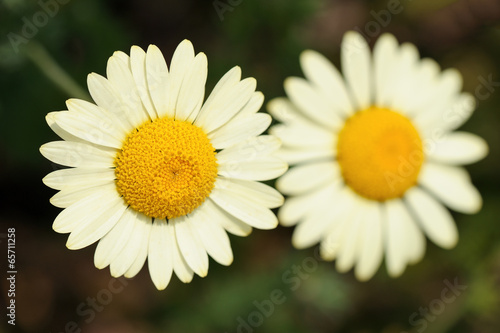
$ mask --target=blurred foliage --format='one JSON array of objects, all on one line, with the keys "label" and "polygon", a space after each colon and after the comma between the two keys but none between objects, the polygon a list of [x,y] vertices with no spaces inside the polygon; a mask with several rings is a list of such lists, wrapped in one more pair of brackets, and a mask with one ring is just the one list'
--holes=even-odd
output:
[{"label": "blurred foliage", "polygon": [[[105,76],[106,60],[116,50],[128,51],[131,45],[157,44],[169,60],[176,45],[184,38],[192,40],[196,50],[206,52],[209,62],[208,93],[222,75],[236,64],[242,67],[243,75],[256,77],[267,101],[283,94],[282,82],[287,76],[300,75],[299,53],[308,47],[320,51],[339,65],[339,41],[346,30],[357,28],[367,34],[366,23],[377,22],[374,15],[387,8],[390,1],[338,0],[219,0],[230,8],[220,14],[212,0],[161,1],[33,0],[3,0],[0,4],[0,112],[2,127],[0,134],[0,177],[3,200],[0,227],[16,226],[18,241],[18,320],[13,332],[64,332],[72,320],[85,332],[372,332],[395,333],[415,331],[424,327],[426,332],[497,332],[500,324],[500,232],[498,226],[500,187],[499,161],[500,95],[497,86],[487,99],[478,101],[477,111],[463,129],[479,134],[489,142],[491,153],[485,160],[468,167],[473,181],[485,198],[481,213],[469,216],[454,213],[461,239],[456,249],[446,251],[429,243],[424,260],[408,268],[402,278],[390,279],[383,267],[370,282],[360,283],[351,274],[337,274],[333,264],[316,260],[314,249],[298,251],[290,246],[291,227],[266,232],[256,231],[246,239],[230,236],[236,260],[231,267],[223,267],[211,261],[209,275],[186,286],[174,278],[166,291],[156,292],[145,268],[134,278],[91,320],[79,314],[77,308],[106,288],[111,280],[108,269],[100,271],[93,267],[93,247],[74,252],[65,249],[66,236],[52,233],[51,224],[58,211],[47,202],[54,191],[44,187],[40,179],[53,168],[38,152],[39,145],[57,138],[44,122],[47,112],[65,109],[64,100],[73,97],[67,86],[59,87],[43,71],[45,64],[33,51],[40,47],[85,92],[87,74],[94,71]],[[423,56],[435,58],[443,68],[457,67],[464,76],[464,90],[474,93],[484,77],[500,82],[500,9],[495,0],[401,0],[402,11],[391,16],[390,24],[381,27],[377,35],[387,31],[396,35],[401,42],[415,42]],[[434,318],[412,325],[411,316],[424,308],[440,297],[446,281],[454,282],[455,277],[468,288]],[[16,48],[12,42],[12,33],[22,36],[27,24],[41,18],[42,4],[57,4],[57,12],[36,28],[37,32]],[[269,304],[275,289],[282,296],[268,317],[256,304]],[[369,35],[372,45],[377,37]],[[300,275],[293,267],[302,268]]]}]

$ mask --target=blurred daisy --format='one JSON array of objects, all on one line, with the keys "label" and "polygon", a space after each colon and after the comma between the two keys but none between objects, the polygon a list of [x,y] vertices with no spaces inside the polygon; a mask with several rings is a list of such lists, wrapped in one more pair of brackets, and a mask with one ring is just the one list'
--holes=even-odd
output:
[{"label": "blurred daisy", "polygon": [[443,205],[462,213],[475,213],[480,209],[482,202],[480,194],[472,184],[466,171],[459,166],[481,160],[487,153],[487,144],[480,138],[470,133],[452,132],[468,119],[475,107],[474,98],[470,94],[461,92],[462,80],[457,70],[449,69],[441,72],[437,63],[429,59],[420,60],[417,49],[411,44],[398,45],[394,36],[385,33],[376,43],[372,58],[368,45],[359,33],[347,32],[341,46],[341,59],[344,79],[328,60],[314,51],[303,51],[300,60],[306,79],[293,77],[285,80],[284,87],[289,99],[279,98],[270,101],[268,108],[272,115],[283,123],[275,126],[270,130],[284,142],[279,155],[295,166],[277,181],[277,189],[289,196],[278,215],[282,225],[289,226],[297,224],[292,241],[296,248],[305,248],[320,242],[320,254],[327,260],[336,260],[336,268],[343,273],[355,266],[355,276],[362,281],[373,277],[385,254],[388,273],[394,277],[400,275],[408,264],[421,260],[425,251],[425,234],[435,243],[444,248],[453,248],[458,240],[457,228],[450,213]]},{"label": "blurred daisy", "polygon": [[225,74],[203,104],[207,74],[207,59],[204,53],[195,54],[191,42],[184,40],[176,49],[169,69],[159,49],[151,44],[146,52],[134,45],[129,55],[116,51],[107,64],[107,79],[93,72],[88,77],[89,91],[96,104],[74,99],[67,100],[67,111],[49,113],[46,118],[49,125],[64,141],[49,142],[40,148],[41,153],[52,162],[70,167],[50,173],[43,180],[46,185],[59,191],[51,200],[51,204],[65,209],[55,219],[53,229],[60,233],[70,233],[67,243],[68,249],[80,249],[98,241],[95,256],[95,266],[101,269],[109,265],[112,276],[132,277],[138,273],[147,259],[151,278],[158,289],[165,289],[174,271],[182,282],[191,282],[194,273],[202,277],[208,273],[208,255],[223,266],[231,264],[233,256],[227,231],[240,236],[247,236],[253,227],[261,229],[276,228],[277,219],[270,209],[281,205],[284,199],[276,190],[257,181],[272,179],[284,173],[288,165],[274,155],[281,143],[275,136],[259,136],[270,124],[271,116],[258,112],[263,102],[263,94],[255,91],[257,82],[252,78],[241,80],[241,70],[237,66]]}]

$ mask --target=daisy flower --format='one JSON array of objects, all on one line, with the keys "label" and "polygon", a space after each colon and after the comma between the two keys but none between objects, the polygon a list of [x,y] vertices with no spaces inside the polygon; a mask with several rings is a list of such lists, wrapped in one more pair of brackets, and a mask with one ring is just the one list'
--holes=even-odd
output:
[{"label": "daisy flower", "polygon": [[282,123],[272,127],[270,132],[280,138],[284,144],[278,154],[294,167],[277,180],[277,188],[288,197],[278,213],[279,219],[284,226],[297,225],[291,241],[296,248],[305,248],[320,242],[320,253],[325,260],[336,260],[337,271],[346,272],[355,266],[355,276],[360,280],[370,279],[379,267],[384,256],[388,272],[393,277],[399,276],[408,264],[421,260],[425,251],[425,235],[436,244],[447,249],[454,247],[458,239],[458,232],[451,214],[444,206],[463,213],[476,213],[482,205],[481,195],[471,183],[467,172],[459,166],[481,160],[487,153],[487,144],[479,137],[469,133],[454,131],[468,119],[475,107],[475,100],[470,94],[461,92],[462,82],[460,74],[454,68],[441,71],[435,60],[421,59],[415,46],[408,43],[399,45],[394,36],[384,33],[376,43],[372,55],[364,38],[356,32],[346,32],[341,47],[342,75],[325,57],[309,49],[301,54],[300,61],[306,79],[294,77],[285,79],[284,86],[288,98],[278,98],[269,102],[268,108],[272,115]]},{"label": "daisy flower", "polygon": [[40,148],[41,154],[54,163],[69,167],[49,173],[43,180],[46,185],[60,191],[50,199],[53,205],[63,209],[53,222],[53,229],[60,233],[70,233],[67,243],[68,249],[80,249],[99,241],[95,253],[95,266],[100,269],[110,266],[111,276],[134,277],[147,260],[151,279],[159,290],[167,287],[173,271],[182,282],[191,282],[194,273],[204,278],[209,265],[208,254],[221,265],[229,265],[234,260],[227,232],[240,236],[247,236],[252,228],[271,229],[277,226],[277,219],[270,209],[283,204],[283,196],[274,189],[260,182],[278,177],[286,171],[288,164],[274,155],[281,143],[275,136],[261,134],[271,124],[271,116],[258,112],[263,102],[263,94],[257,91],[255,78],[241,79],[241,69],[235,66],[221,78],[205,102],[204,98],[207,75],[207,59],[204,53],[195,54],[192,43],[185,39],[175,50],[169,69],[160,50],[152,44],[146,52],[136,45],[131,48],[130,55],[116,51],[107,63],[107,78],[94,73],[88,75],[88,88],[95,103],[70,98],[66,103],[68,110],[49,113],[46,118],[48,125],[64,140],[46,143]]}]

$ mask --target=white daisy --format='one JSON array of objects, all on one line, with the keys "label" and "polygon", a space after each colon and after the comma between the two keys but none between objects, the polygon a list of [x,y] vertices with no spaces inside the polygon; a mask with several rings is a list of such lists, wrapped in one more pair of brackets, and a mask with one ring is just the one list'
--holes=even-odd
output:
[{"label": "white daisy", "polygon": [[483,139],[470,133],[452,132],[464,123],[474,110],[475,100],[470,94],[461,92],[462,80],[457,70],[449,69],[441,72],[436,62],[429,59],[421,59],[415,46],[408,43],[399,46],[394,36],[387,34],[381,36],[374,47],[373,57],[364,38],[356,32],[347,32],[341,46],[342,78],[338,70],[322,55],[309,50],[302,53],[300,60],[306,79],[294,77],[286,79],[284,86],[289,99],[279,98],[273,100],[267,105],[271,114],[283,123],[272,127],[271,132],[283,140],[280,156],[295,166],[277,181],[277,189],[289,196],[277,216],[284,226],[296,225],[292,241],[296,248],[305,248],[320,242],[320,254],[327,260],[335,260],[338,271],[345,272],[355,266],[355,276],[362,281],[371,278],[378,268],[385,254],[387,269],[391,276],[400,276],[408,263],[415,263],[423,257],[425,250],[424,232],[434,243],[444,248],[453,248],[458,240],[457,228],[450,213],[443,205],[462,213],[475,213],[480,209],[482,202],[480,194],[472,184],[467,173],[460,165],[475,162],[486,156],[488,148]]},{"label": "white daisy", "polygon": [[194,273],[202,277],[208,272],[208,255],[223,266],[231,264],[233,256],[227,231],[240,236],[247,236],[253,227],[261,229],[276,228],[277,219],[270,209],[283,204],[283,196],[274,189],[257,181],[274,179],[286,172],[287,164],[274,155],[281,143],[275,136],[259,136],[271,124],[271,116],[258,112],[263,102],[263,94],[255,91],[257,82],[252,78],[241,79],[241,70],[236,66],[223,76],[203,104],[207,74],[207,58],[202,52],[195,55],[192,43],[184,39],[175,50],[169,69],[160,50],[152,44],[145,52],[135,45],[129,55],[116,51],[107,64],[107,79],[95,73],[88,75],[88,87],[95,104],[75,99],[67,100],[67,111],[49,113],[46,118],[49,125],[64,141],[49,142],[40,148],[41,153],[52,162],[70,167],[52,172],[43,179],[45,185],[61,191],[51,198],[51,204],[65,209],[54,220],[53,229],[60,233],[70,233],[67,243],[68,249],[81,249],[99,240],[95,254],[95,266],[100,269],[109,265],[112,276],[134,277],[147,260],[151,277],[158,290],[168,286],[173,270],[182,282],[191,282]]}]

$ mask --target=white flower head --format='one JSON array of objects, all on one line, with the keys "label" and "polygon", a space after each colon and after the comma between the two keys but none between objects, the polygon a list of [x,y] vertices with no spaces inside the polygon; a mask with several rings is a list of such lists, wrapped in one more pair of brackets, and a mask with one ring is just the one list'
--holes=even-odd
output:
[{"label": "white flower head", "polygon": [[421,260],[425,251],[425,236],[443,248],[453,248],[458,240],[457,228],[450,213],[443,205],[459,212],[474,213],[480,209],[482,202],[480,194],[472,184],[467,173],[460,165],[476,162],[486,156],[488,149],[484,140],[473,134],[454,131],[468,119],[475,107],[475,100],[470,94],[462,92],[462,80],[458,71],[451,69],[441,71],[436,62],[430,59],[421,59],[415,46],[408,43],[399,45],[393,35],[383,34],[376,43],[372,55],[364,38],[357,32],[346,32],[341,47],[341,60],[343,76],[326,58],[314,51],[304,51],[299,59],[306,78],[289,77],[284,84],[288,98],[277,98],[268,103],[270,114],[283,123],[272,127],[270,131],[284,142],[278,154],[294,166],[277,181],[277,189],[289,196],[277,215],[284,226],[296,225],[292,240],[295,247],[306,248],[319,242],[321,255],[327,260],[336,260],[336,267],[341,272],[346,272],[355,266],[355,276],[361,280],[370,279],[377,270],[385,254],[387,269],[391,276],[401,275],[407,264]]},{"label": "white flower head", "polygon": [[88,87],[95,104],[75,99],[67,100],[67,111],[49,113],[46,118],[49,125],[63,140],[44,144],[40,149],[43,156],[55,163],[70,167],[52,172],[43,179],[46,185],[59,191],[51,200],[51,204],[64,209],[54,221],[53,228],[60,233],[70,233],[67,243],[69,249],[79,249],[99,241],[95,254],[95,266],[101,269],[109,265],[112,276],[134,277],[147,260],[151,277],[158,290],[166,288],[174,271],[182,282],[191,282],[194,273],[202,277],[208,273],[208,254],[221,265],[230,265],[234,259],[226,231],[241,236],[249,235],[252,228],[271,229],[277,226],[277,219],[270,209],[281,205],[284,199],[279,192],[260,182],[278,177],[286,171],[287,164],[274,155],[280,145],[279,139],[270,135],[260,135],[271,124],[271,116],[258,112],[264,100],[262,93],[256,91],[256,81],[252,78],[241,79],[241,70],[236,66],[224,75],[204,103],[205,86],[207,75],[207,59],[204,53],[195,54],[192,43],[185,39],[175,50],[169,69],[160,50],[152,44],[146,52],[134,45],[129,55],[116,51],[107,63],[107,79],[95,73],[88,75]]}]

